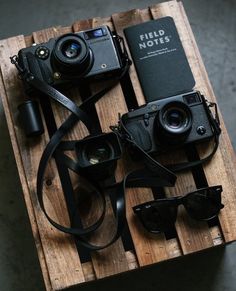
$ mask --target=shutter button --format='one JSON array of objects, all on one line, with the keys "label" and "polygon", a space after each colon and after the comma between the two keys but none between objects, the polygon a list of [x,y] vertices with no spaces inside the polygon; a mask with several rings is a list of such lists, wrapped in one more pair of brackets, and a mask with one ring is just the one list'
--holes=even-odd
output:
[{"label": "shutter button", "polygon": [[203,126],[198,126],[197,129],[197,133],[200,135],[204,135],[206,132],[206,128]]}]

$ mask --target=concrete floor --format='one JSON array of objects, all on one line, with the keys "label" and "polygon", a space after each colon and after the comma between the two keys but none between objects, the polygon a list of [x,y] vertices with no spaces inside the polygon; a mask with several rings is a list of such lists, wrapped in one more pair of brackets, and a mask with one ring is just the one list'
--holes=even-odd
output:
[{"label": "concrete floor", "polygon": [[[35,247],[23,198],[20,184],[3,111],[0,104],[0,184],[1,188],[0,201],[0,291],[33,291],[44,290],[43,284]],[[236,0],[183,0],[188,16],[216,94],[233,144],[236,150],[236,79]],[[115,278],[80,287],[79,291],[100,290],[140,290],[150,291],[154,290],[197,291],[236,291],[236,244],[234,243],[224,248],[218,248],[208,252],[186,257],[182,259],[164,263],[153,268]],[[74,20],[89,18],[95,16],[106,16],[112,13],[135,8],[142,8],[160,1],[156,0],[131,0],[127,1],[107,0],[76,0],[65,1],[59,0],[30,0],[10,0],[6,1],[0,0],[0,39],[19,34],[29,34],[33,31],[56,25],[70,25]]]}]

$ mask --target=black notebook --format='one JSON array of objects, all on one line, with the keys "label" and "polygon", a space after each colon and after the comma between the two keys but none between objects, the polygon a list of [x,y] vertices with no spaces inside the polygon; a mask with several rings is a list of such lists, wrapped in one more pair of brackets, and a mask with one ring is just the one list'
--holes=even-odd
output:
[{"label": "black notebook", "polygon": [[179,36],[173,19],[170,17],[165,17],[157,20],[153,20],[126,28],[124,31],[133,60],[136,68],[140,83],[144,93],[147,102],[157,100],[178,94],[190,91],[194,88],[195,82]]}]

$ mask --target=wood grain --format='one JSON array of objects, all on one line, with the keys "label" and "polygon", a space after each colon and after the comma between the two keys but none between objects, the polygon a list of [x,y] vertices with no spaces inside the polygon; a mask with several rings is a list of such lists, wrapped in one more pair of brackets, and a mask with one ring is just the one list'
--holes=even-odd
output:
[{"label": "wood grain", "polygon": [[[10,111],[10,116],[8,117],[9,127],[15,134],[16,141],[14,147],[16,161],[21,164],[19,169],[24,169],[20,174],[21,178],[24,174],[27,180],[27,184],[23,183],[23,188],[25,200],[29,209],[33,206],[35,219],[30,216],[32,224],[37,224],[43,248],[45,258],[50,278],[51,285],[53,289],[63,288],[68,285],[84,282],[84,278],[81,267],[78,255],[72,238],[67,235],[60,233],[50,226],[39,207],[35,191],[37,170],[40,157],[48,139],[47,134],[34,140],[27,140],[18,124],[17,117],[17,105],[22,102],[24,93],[22,86],[17,77],[17,72],[14,66],[9,62],[9,57],[17,53],[17,51],[25,46],[24,38],[20,36],[1,41],[1,68],[6,94],[2,96]],[[51,166],[46,175],[46,179],[50,178],[53,184],[45,189],[45,195],[47,202],[47,208],[55,219],[63,224],[68,222],[66,215],[62,218],[61,213],[67,213],[59,195],[58,186],[61,183],[57,179],[55,172]],[[39,259],[43,259],[43,255],[40,255]],[[29,200],[32,203],[28,206]],[[70,270],[68,273],[63,270]],[[19,148],[18,145],[24,145]],[[29,191],[25,191],[28,187]]]}]

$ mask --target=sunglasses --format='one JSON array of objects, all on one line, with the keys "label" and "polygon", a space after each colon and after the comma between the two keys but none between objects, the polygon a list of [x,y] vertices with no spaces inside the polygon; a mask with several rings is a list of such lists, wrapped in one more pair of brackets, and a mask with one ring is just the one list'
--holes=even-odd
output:
[{"label": "sunglasses", "polygon": [[134,207],[133,208],[134,213],[137,214],[144,227],[151,233],[156,233],[168,231],[174,224],[176,222],[178,206],[183,205],[189,215],[194,219],[202,221],[207,221],[212,219],[216,217],[224,206],[221,202],[221,198],[222,186],[221,185],[199,189],[193,192],[191,192],[183,196],[172,197],[163,199],[159,199],[141,204]]}]

